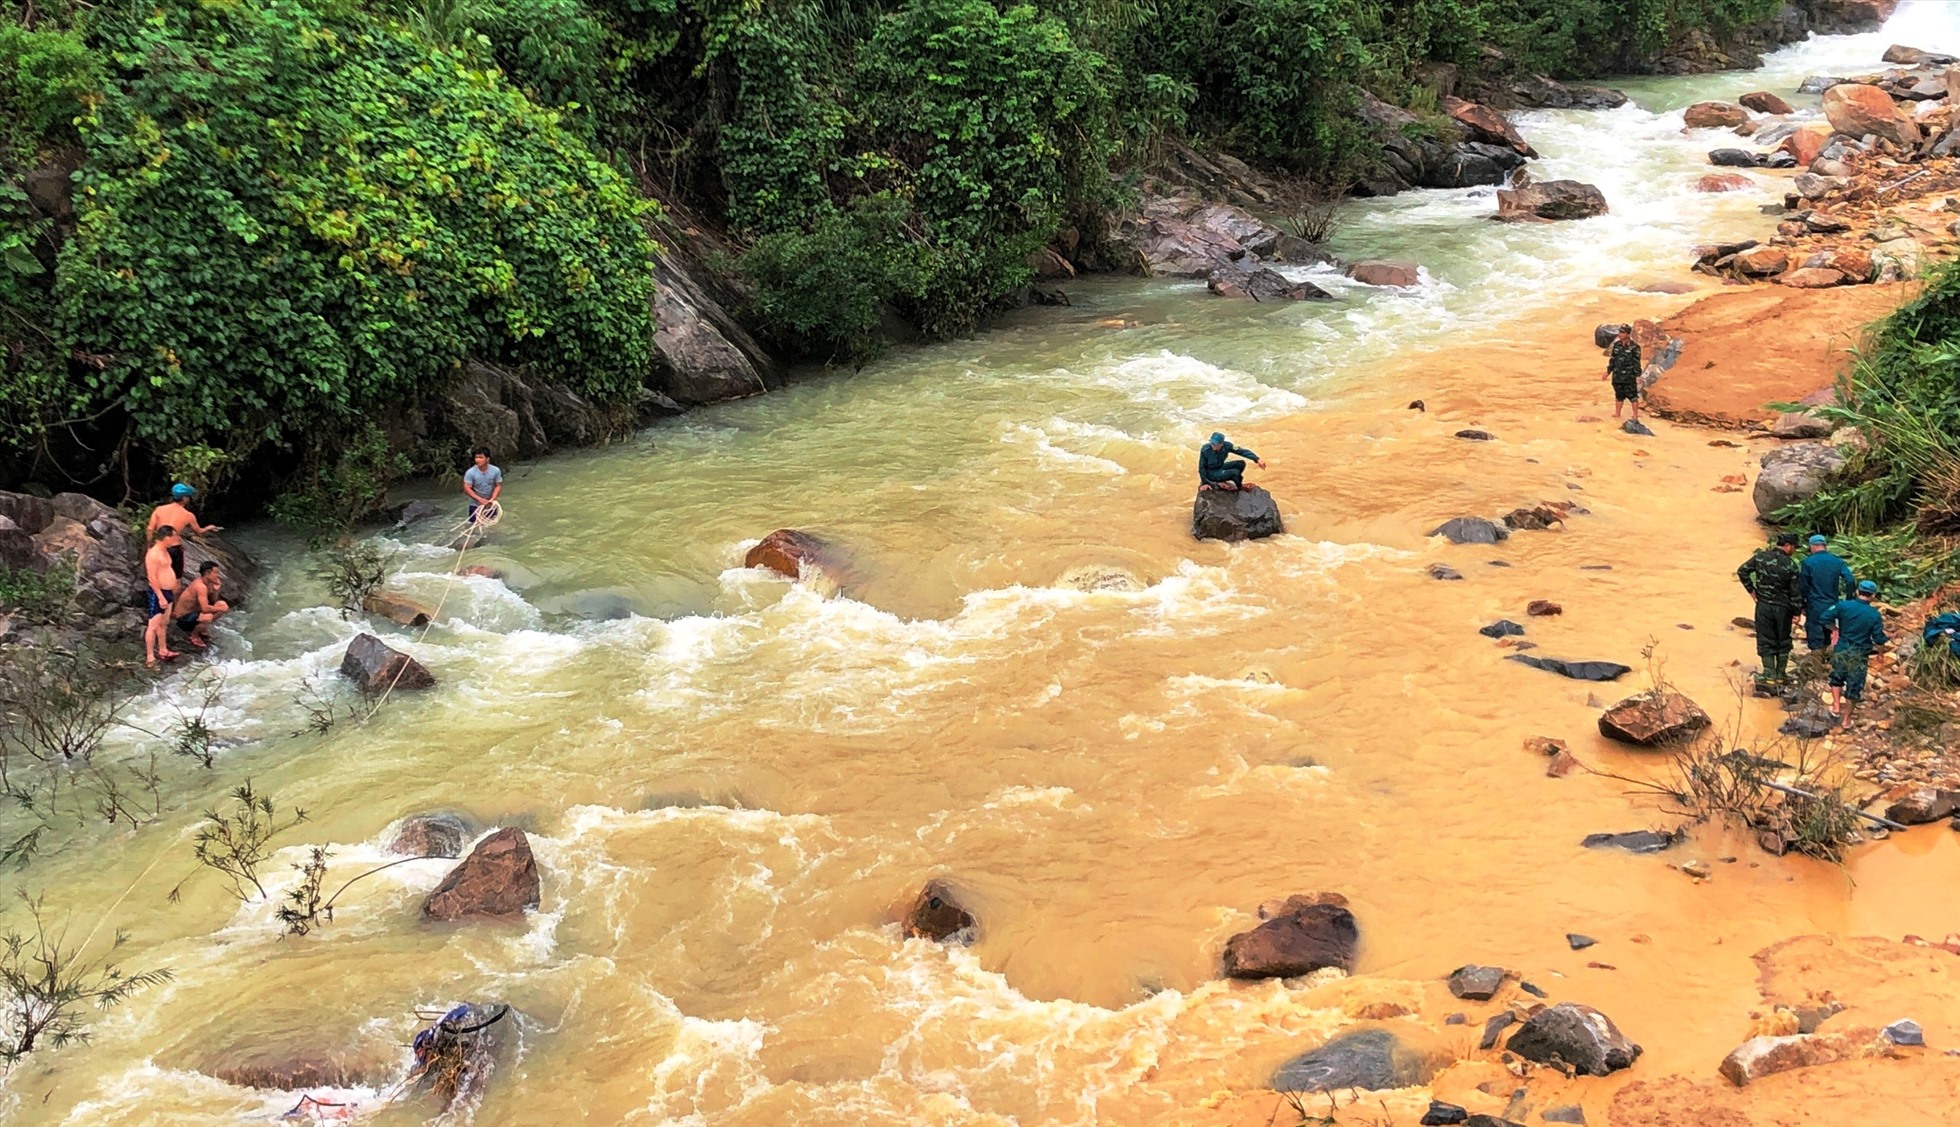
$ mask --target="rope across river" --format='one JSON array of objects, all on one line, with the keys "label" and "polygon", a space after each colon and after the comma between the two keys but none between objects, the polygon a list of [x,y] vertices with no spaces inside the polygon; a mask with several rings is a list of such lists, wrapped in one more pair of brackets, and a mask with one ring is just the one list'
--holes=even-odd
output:
[{"label": "rope across river", "polygon": [[[500,502],[492,500],[473,507],[472,514],[450,528],[447,541],[457,547],[457,555],[435,606],[430,612],[415,642],[419,645],[433,628],[450,593],[458,582],[468,552],[485,532],[500,522],[505,511]],[[409,661],[402,660],[386,687],[361,719],[365,722],[377,713],[408,669]]]}]

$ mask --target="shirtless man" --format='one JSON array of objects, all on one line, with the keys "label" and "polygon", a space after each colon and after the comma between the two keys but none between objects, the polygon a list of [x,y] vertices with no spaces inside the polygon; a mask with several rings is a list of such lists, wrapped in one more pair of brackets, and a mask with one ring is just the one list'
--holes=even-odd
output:
[{"label": "shirtless man", "polygon": [[[150,515],[147,526],[147,535],[153,540],[159,529],[166,525],[179,530],[181,534],[200,535],[221,531],[223,526],[202,525],[186,503],[196,492],[193,486],[181,482],[172,486],[170,500],[157,506]],[[175,574],[181,576],[184,570],[183,547],[181,543],[170,553]]]},{"label": "shirtless man", "polygon": [[170,612],[177,626],[187,633],[190,644],[201,650],[209,645],[209,630],[212,623],[231,609],[227,602],[217,597],[222,587],[222,579],[217,562],[207,561],[201,565],[197,579],[188,584],[175,600]]},{"label": "shirtless man", "polygon": [[182,655],[167,648],[168,617],[177,595],[178,572],[172,561],[171,548],[181,549],[181,541],[176,527],[165,525],[156,530],[154,542],[145,555],[147,618],[144,639],[146,665],[152,667],[159,661],[172,660]]}]

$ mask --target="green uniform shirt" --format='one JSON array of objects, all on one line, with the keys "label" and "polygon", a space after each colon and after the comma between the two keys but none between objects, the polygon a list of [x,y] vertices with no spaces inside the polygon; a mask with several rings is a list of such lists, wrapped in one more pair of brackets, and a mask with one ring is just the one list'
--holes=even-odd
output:
[{"label": "green uniform shirt", "polygon": [[1737,575],[1745,588],[1761,603],[1795,610],[1802,605],[1800,564],[1775,546],[1765,546],[1738,568]]},{"label": "green uniform shirt", "polygon": [[1614,381],[1629,384],[1636,384],[1643,370],[1640,345],[1631,340],[1623,342],[1616,340],[1611,347],[1608,371]]}]

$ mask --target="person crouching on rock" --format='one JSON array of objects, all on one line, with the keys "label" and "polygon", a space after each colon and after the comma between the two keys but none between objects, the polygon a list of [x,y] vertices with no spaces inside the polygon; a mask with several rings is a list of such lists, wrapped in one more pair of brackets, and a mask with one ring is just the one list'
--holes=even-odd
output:
[{"label": "person crouching on rock", "polygon": [[175,600],[171,612],[178,627],[186,632],[190,644],[202,650],[208,646],[210,625],[217,619],[228,613],[230,609],[228,603],[218,597],[222,587],[222,577],[217,562],[207,561],[201,565],[197,579],[188,584]]},{"label": "person crouching on rock", "polygon": [[1839,601],[1825,613],[1828,619],[1835,621],[1838,629],[1838,643],[1832,654],[1829,682],[1833,692],[1833,710],[1843,724],[1849,725],[1853,708],[1861,701],[1866,683],[1870,656],[1874,648],[1887,642],[1882,616],[1871,603],[1877,592],[1877,584],[1868,580],[1858,583],[1856,598]]},{"label": "person crouching on rock", "polygon": [[146,666],[154,667],[158,661],[170,661],[182,655],[167,648],[168,617],[177,596],[178,573],[172,558],[172,549],[182,549],[178,531],[174,526],[164,525],[156,529],[154,542],[145,555],[147,617],[144,635],[145,658]]},{"label": "person crouching on rock", "polygon": [[1263,470],[1267,464],[1251,450],[1229,443],[1222,433],[1214,432],[1207,443],[1200,447],[1198,467],[1201,482],[1200,491],[1219,489],[1227,491],[1259,488],[1244,483],[1242,479],[1246,466],[1245,460],[1228,459],[1230,455],[1238,455],[1251,460]]},{"label": "person crouching on rock", "polygon": [[1640,398],[1639,380],[1643,369],[1640,345],[1633,339],[1631,324],[1621,324],[1610,350],[1607,369],[1601,380],[1610,379],[1615,400],[1614,419],[1620,418],[1623,405],[1631,405],[1631,419],[1639,420]]}]

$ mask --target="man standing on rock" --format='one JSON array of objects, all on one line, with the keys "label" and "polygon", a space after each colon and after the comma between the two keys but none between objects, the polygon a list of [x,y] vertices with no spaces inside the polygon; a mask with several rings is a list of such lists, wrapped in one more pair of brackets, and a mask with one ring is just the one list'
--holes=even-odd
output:
[{"label": "man standing on rock", "polygon": [[1615,399],[1614,419],[1621,418],[1622,405],[1630,405],[1632,420],[1639,421],[1639,381],[1643,368],[1640,345],[1633,338],[1631,325],[1622,323],[1619,328],[1610,350],[1607,368],[1602,380],[1610,379]]},{"label": "man standing on rock", "polygon": [[[151,513],[147,523],[146,534],[154,540],[159,529],[167,525],[179,531],[180,535],[201,535],[222,531],[222,526],[202,525],[187,505],[197,490],[187,483],[178,482],[171,487],[170,500],[157,506]],[[184,572],[183,545],[181,541],[170,553],[175,574],[181,577]]]},{"label": "man standing on rock", "polygon": [[1877,592],[1876,583],[1866,580],[1857,585],[1855,598],[1838,601],[1824,613],[1826,618],[1835,621],[1838,629],[1838,643],[1832,655],[1829,683],[1833,692],[1832,710],[1846,726],[1850,723],[1853,708],[1861,701],[1867,678],[1869,659],[1874,648],[1887,642],[1882,616],[1871,603]]},{"label": "man standing on rock", "polygon": [[1263,470],[1267,464],[1251,450],[1231,444],[1221,432],[1214,432],[1199,451],[1198,468],[1201,481],[1200,492],[1215,488],[1227,491],[1259,488],[1247,485],[1242,480],[1246,462],[1235,459],[1228,460],[1230,455],[1238,455],[1251,460]]},{"label": "man standing on rock", "polygon": [[146,666],[154,667],[158,661],[170,661],[182,655],[168,649],[167,633],[170,613],[177,594],[178,572],[172,561],[171,549],[181,550],[181,541],[176,527],[165,525],[156,530],[154,542],[145,555],[147,619],[144,636]]},{"label": "man standing on rock", "polygon": [[473,466],[463,474],[463,491],[470,500],[469,511],[470,524],[476,523],[479,511],[482,507],[498,501],[501,493],[503,475],[500,468],[491,463],[491,453],[487,448],[479,447],[473,451]]},{"label": "man standing on rock", "polygon": [[1827,612],[1841,600],[1852,597],[1857,589],[1857,582],[1850,568],[1844,560],[1828,550],[1828,539],[1822,535],[1811,535],[1808,541],[1808,554],[1800,565],[1801,582],[1806,614],[1805,644],[1812,653],[1827,649],[1832,642]]},{"label": "man standing on rock", "polygon": [[1798,539],[1797,534],[1785,532],[1778,536],[1775,546],[1760,549],[1738,569],[1737,576],[1755,600],[1754,626],[1757,637],[1757,650],[1763,666],[1758,681],[1758,689],[1778,689],[1787,683],[1789,658],[1792,650],[1794,620],[1801,614],[1802,596],[1800,567],[1793,557]]}]

